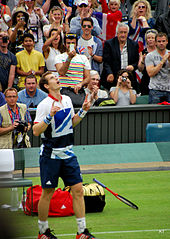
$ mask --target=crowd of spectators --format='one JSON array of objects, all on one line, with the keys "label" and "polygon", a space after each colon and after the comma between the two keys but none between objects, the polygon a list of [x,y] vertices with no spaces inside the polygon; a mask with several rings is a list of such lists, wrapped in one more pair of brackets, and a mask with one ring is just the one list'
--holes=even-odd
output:
[{"label": "crowd of spectators", "polygon": [[[62,94],[77,95],[81,92],[82,96],[88,93],[96,92],[96,100],[100,99],[113,99],[115,106],[135,104],[136,98],[142,95],[149,95],[149,103],[154,104],[164,101],[170,101],[170,0],[164,0],[162,4],[168,6],[162,11],[158,12],[158,7],[162,1],[157,0],[156,10],[154,16],[152,16],[152,1],[142,0],[135,1],[131,0],[74,0],[76,1],[60,0],[56,1],[50,0],[13,0],[5,1],[0,2],[0,106],[6,103],[6,95],[14,91],[5,91],[9,88],[15,89],[19,92],[16,94],[17,102],[26,104],[28,108],[36,108],[38,104],[47,94],[39,89],[39,81],[42,75],[48,70],[58,77],[62,88],[61,90]],[[3,120],[0,107],[0,129],[2,128]]]}]

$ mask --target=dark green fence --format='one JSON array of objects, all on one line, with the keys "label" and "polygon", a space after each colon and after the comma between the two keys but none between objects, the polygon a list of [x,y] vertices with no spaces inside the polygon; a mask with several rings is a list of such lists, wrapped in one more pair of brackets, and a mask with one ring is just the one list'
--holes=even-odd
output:
[{"label": "dark green fence", "polygon": [[[74,129],[75,141],[75,145],[105,144],[128,143],[135,143],[146,142],[146,127],[147,123],[170,123],[170,106],[164,105],[133,105],[126,107],[95,107],[91,108],[87,115],[79,125]],[[40,145],[40,138],[33,136],[31,130],[30,135],[33,148]],[[33,120],[35,116],[35,110],[30,111]]]}]

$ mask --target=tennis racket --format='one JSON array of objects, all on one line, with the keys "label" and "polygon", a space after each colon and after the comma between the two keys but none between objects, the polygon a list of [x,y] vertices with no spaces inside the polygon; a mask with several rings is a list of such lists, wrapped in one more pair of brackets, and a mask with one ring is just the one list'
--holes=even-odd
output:
[{"label": "tennis racket", "polygon": [[110,189],[107,187],[102,183],[96,179],[95,178],[92,180],[100,185],[112,194],[118,199],[122,202],[131,207],[134,209],[138,210],[138,206],[133,203],[127,199],[120,195],[114,192]]}]

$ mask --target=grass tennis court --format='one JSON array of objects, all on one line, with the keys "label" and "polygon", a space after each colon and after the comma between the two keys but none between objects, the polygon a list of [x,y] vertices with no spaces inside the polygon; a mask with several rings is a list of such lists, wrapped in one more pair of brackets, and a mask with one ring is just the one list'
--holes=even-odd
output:
[{"label": "grass tennis court", "polygon": [[[105,190],[106,196],[106,205],[102,213],[98,213],[86,214],[87,222],[87,226],[96,237],[100,239],[153,239],[170,239],[170,222],[169,218],[170,210],[170,171],[151,171],[149,172],[140,172],[118,173],[96,174],[84,174],[83,177],[85,183],[92,183],[93,178],[95,177],[116,192],[130,200],[139,206],[139,210],[138,211],[131,208],[122,203],[111,194]],[[17,238],[24,238],[26,239],[37,238],[38,229],[37,222],[37,217],[26,216],[23,212],[19,211],[16,213],[10,213],[10,218],[13,218],[13,223],[15,227]],[[73,217],[49,218],[49,225],[55,232],[59,239],[75,239],[75,233],[77,229],[74,215]],[[39,178],[32,178],[35,185],[40,183]],[[61,181],[59,187],[64,188]]]}]

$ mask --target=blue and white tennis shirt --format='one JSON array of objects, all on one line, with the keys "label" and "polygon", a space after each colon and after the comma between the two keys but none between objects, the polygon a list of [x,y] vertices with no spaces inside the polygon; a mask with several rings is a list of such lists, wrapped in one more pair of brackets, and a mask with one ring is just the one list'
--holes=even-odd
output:
[{"label": "blue and white tennis shirt", "polygon": [[75,155],[74,154],[72,150],[73,144],[73,132],[72,119],[75,115],[73,106],[70,97],[63,95],[62,96],[61,102],[60,102],[55,98],[49,94],[48,97],[41,101],[37,108],[36,115],[34,122],[34,123],[38,123],[43,121],[45,118],[50,112],[53,102],[55,101],[54,105],[60,107],[60,110],[56,113],[52,119],[50,124],[45,132],[41,134],[42,142],[40,155],[50,157],[53,159],[66,159],[71,157]]}]

